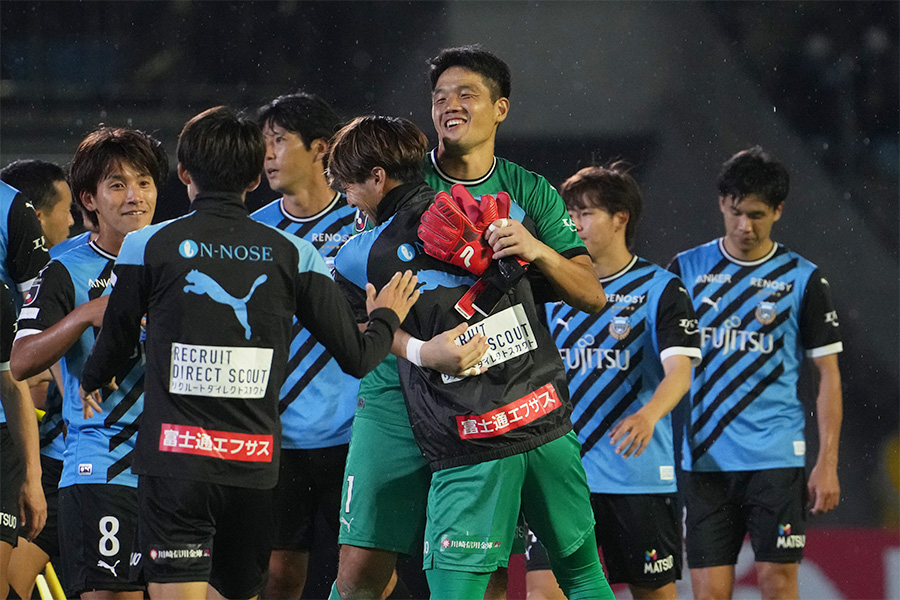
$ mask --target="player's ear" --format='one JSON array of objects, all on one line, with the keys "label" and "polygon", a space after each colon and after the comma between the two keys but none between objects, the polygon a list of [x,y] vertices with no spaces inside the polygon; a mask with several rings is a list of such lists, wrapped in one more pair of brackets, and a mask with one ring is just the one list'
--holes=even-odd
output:
[{"label": "player's ear", "polygon": [[81,202],[85,209],[92,212],[96,210],[96,207],[94,201],[94,194],[92,194],[86,190],[82,190],[80,193],[80,198]]},{"label": "player's ear", "polygon": [[613,217],[616,223],[617,228],[625,228],[630,220],[630,214],[627,210],[622,210],[615,213]]},{"label": "player's ear", "polygon": [[505,97],[500,97],[494,104],[495,109],[496,113],[496,118],[498,123],[504,121],[508,114],[509,108],[509,99]]},{"label": "player's ear", "polygon": [[248,193],[254,191],[260,185],[261,181],[261,173],[256,176],[256,177],[254,181],[248,186],[245,192],[246,193]]},{"label": "player's ear", "polygon": [[783,212],[784,202],[782,201],[775,209],[775,214],[774,221],[778,221],[781,217]]},{"label": "player's ear", "polygon": [[182,163],[179,162],[177,166],[177,172],[179,180],[186,186],[190,186],[192,183],[192,179],[189,172],[183,167]]},{"label": "player's ear", "polygon": [[310,148],[314,153],[314,162],[323,162],[323,164],[328,151],[329,145],[327,141],[323,138],[319,138],[310,143]]}]

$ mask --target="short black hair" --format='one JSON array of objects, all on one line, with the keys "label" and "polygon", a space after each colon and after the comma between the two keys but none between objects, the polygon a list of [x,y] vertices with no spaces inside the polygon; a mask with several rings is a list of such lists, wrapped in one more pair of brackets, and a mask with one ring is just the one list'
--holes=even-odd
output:
[{"label": "short black hair", "polygon": [[498,57],[484,49],[480,44],[443,49],[437,56],[428,60],[431,88],[433,92],[441,74],[449,68],[458,66],[480,74],[484,80],[491,93],[491,101],[495,102],[502,97],[509,98],[511,91],[511,78],[509,66]]},{"label": "short black hair", "polygon": [[627,212],[630,216],[625,229],[625,241],[628,248],[632,247],[636,235],[636,231],[642,212],[643,203],[641,193],[636,181],[629,172],[630,167],[625,161],[617,161],[605,166],[592,166],[583,168],[567,179],[559,190],[568,209],[576,210],[591,207],[602,209],[611,215],[621,211]]},{"label": "short black hair", "polygon": [[368,179],[373,168],[382,167],[388,177],[401,183],[423,181],[423,165],[428,146],[427,136],[411,121],[401,118],[370,115],[356,118],[337,132],[333,140],[328,157],[328,176],[332,183],[340,187],[353,183],[362,183]]},{"label": "short black hair", "polygon": [[789,192],[789,174],[783,165],[758,145],[735,154],[723,164],[718,180],[718,188],[720,196],[738,201],[748,195],[758,195],[771,209],[777,209],[786,198]]},{"label": "short black hair", "polygon": [[34,159],[15,160],[0,171],[0,180],[8,184],[22,192],[36,210],[51,210],[58,200],[54,184],[59,181],[66,182],[67,176],[66,171],[56,163]]},{"label": "short black hair", "polygon": [[263,128],[268,124],[274,124],[300,136],[302,142],[307,150],[315,139],[322,139],[329,141],[341,124],[341,119],[331,106],[322,98],[316,95],[304,92],[297,93],[280,96],[259,109],[257,118],[259,126]]},{"label": "short black hair", "polygon": [[69,168],[69,181],[75,202],[96,228],[98,222],[96,214],[84,206],[81,198],[82,192],[96,194],[98,183],[121,164],[125,162],[138,171],[147,173],[154,181],[157,191],[161,188],[168,172],[168,159],[160,141],[142,131],[125,128],[115,128],[101,125],[93,131],[79,144]]},{"label": "short black hair", "polygon": [[178,139],[177,157],[180,164],[188,173],[199,191],[210,192],[243,193],[252,185],[261,174],[265,157],[265,142],[261,131],[255,120],[243,113],[226,106],[217,106],[198,114],[186,123]]}]

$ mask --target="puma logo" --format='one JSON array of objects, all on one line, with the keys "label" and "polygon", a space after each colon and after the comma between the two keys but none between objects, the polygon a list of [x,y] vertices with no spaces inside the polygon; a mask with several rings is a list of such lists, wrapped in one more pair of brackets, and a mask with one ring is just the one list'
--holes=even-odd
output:
[{"label": "puma logo", "polygon": [[560,324],[564,326],[565,330],[569,331],[569,323],[571,320],[571,316],[570,318],[566,320],[560,319],[562,318],[557,318],[555,324]]},{"label": "puma logo", "polygon": [[251,337],[251,329],[247,317],[247,303],[257,288],[268,279],[266,274],[260,275],[252,285],[247,295],[243,298],[235,298],[227,292],[211,277],[195,269],[190,271],[186,276],[187,284],[183,292],[209,296],[215,302],[226,305],[232,308],[236,317],[245,330],[245,337],[248,341]]},{"label": "puma logo", "polygon": [[115,570],[120,561],[121,560],[117,560],[114,565],[111,566],[104,561],[99,559],[97,566],[103,568],[108,569],[112,573],[114,577],[118,577],[116,570]]},{"label": "puma logo", "polygon": [[355,518],[352,518],[348,521],[342,516],[339,517],[341,524],[342,524],[346,527],[348,534],[350,531],[351,524],[354,519]]},{"label": "puma logo", "polygon": [[708,297],[703,297],[701,301],[702,304],[707,304],[713,307],[717,313],[718,311],[719,313],[719,306],[718,306],[721,299],[717,301],[714,301]]}]

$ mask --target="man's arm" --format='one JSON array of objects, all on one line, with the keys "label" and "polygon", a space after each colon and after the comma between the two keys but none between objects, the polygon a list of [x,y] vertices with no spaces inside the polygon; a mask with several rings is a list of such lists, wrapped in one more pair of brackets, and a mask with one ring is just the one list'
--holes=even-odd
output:
[{"label": "man's arm", "polygon": [[9,371],[0,371],[0,396],[10,432],[23,460],[25,467],[25,480],[19,495],[19,514],[23,527],[19,534],[31,542],[43,528],[47,515],[47,507],[41,484],[41,472],[38,427],[35,411],[25,384],[15,381]]},{"label": "man's arm", "polygon": [[[436,335],[425,343],[400,328],[395,334],[391,352],[397,356],[409,360],[415,364],[449,375],[460,377],[482,374],[486,369],[473,369],[482,360],[488,351],[487,337],[477,334],[462,345],[457,345],[454,341],[468,329],[468,324],[464,322],[455,328]],[[418,357],[409,355],[418,352]]]},{"label": "man's arm", "polygon": [[837,472],[839,439],[843,413],[841,385],[837,354],[830,354],[812,359],[819,375],[819,388],[816,402],[817,420],[819,436],[819,448],[816,463],[811,472],[808,483],[809,496],[813,514],[825,513],[837,507],[840,499],[840,489]]},{"label": "man's arm", "polygon": [[63,357],[89,327],[101,327],[109,296],[104,296],[78,306],[71,312],[49,328],[34,334],[19,337],[14,344],[10,361],[10,368],[14,378],[21,380],[35,376],[45,371]]},{"label": "man's arm", "polygon": [[617,444],[616,453],[625,457],[640,456],[651,440],[657,422],[672,411],[684,395],[688,392],[691,382],[691,358],[684,355],[673,355],[661,360],[665,374],[650,401],[635,413],[621,420],[612,427],[609,433],[613,445]]},{"label": "man's arm", "polygon": [[592,261],[588,255],[579,255],[568,259],[531,235],[521,222],[511,219],[505,220],[501,219],[493,223],[485,233],[487,241],[493,248],[493,258],[498,259],[507,256],[518,256],[539,268],[561,299],[570,305],[584,312],[593,314],[602,309],[606,302],[606,297],[602,287],[593,269]]}]

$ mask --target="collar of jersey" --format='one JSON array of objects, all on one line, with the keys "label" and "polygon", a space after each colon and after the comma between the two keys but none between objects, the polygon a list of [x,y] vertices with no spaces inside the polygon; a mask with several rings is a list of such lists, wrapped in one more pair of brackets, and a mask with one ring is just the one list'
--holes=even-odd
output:
[{"label": "collar of jersey", "polygon": [[111,253],[101,248],[96,242],[96,240],[89,240],[88,244],[95,252],[105,258],[112,260],[116,260],[117,255]]},{"label": "collar of jersey", "polygon": [[618,278],[625,274],[632,269],[639,259],[637,255],[633,255],[632,258],[626,266],[615,273],[606,277],[600,278],[599,280],[601,284],[605,284]]},{"label": "collar of jersey", "polygon": [[229,192],[205,192],[197,195],[191,203],[190,207],[190,211],[220,210],[227,211],[238,209],[246,214],[248,212],[241,194]]},{"label": "collar of jersey", "polygon": [[429,153],[430,160],[437,175],[443,180],[452,184],[461,184],[465,186],[473,186],[482,184],[492,176],[496,168],[497,162],[496,155],[493,159],[491,167],[487,173],[481,177],[469,180],[459,179],[454,178],[445,173],[439,166],[436,155],[436,148]]},{"label": "collar of jersey", "polygon": [[376,224],[381,225],[399,211],[402,205],[417,194],[420,188],[427,186],[423,181],[408,183],[402,184],[392,189],[383,197],[376,210]]},{"label": "collar of jersey", "polygon": [[724,245],[724,238],[719,238],[717,242],[720,251],[725,258],[731,262],[740,266],[757,266],[771,259],[777,252],[779,245],[777,242],[773,242],[773,246],[770,252],[761,258],[753,261],[743,261],[734,257],[728,253]]},{"label": "collar of jersey", "polygon": [[284,197],[279,199],[279,208],[283,216],[293,222],[302,223],[315,221],[323,217],[333,209],[341,196],[340,192],[335,192],[334,196],[327,206],[317,213],[311,216],[303,217],[297,217],[290,214],[286,209],[284,205]]}]

